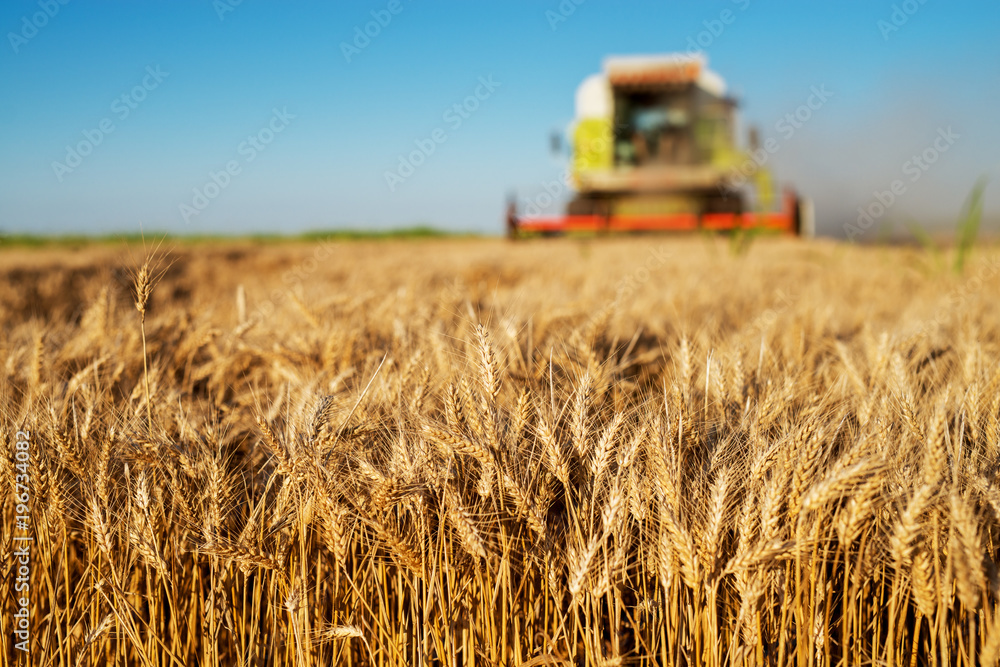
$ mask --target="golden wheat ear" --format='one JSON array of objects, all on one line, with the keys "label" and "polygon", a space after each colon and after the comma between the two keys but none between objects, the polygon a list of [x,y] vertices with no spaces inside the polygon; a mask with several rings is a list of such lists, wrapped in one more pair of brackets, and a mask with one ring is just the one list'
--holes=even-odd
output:
[{"label": "golden wheat ear", "polygon": [[155,285],[164,276],[170,265],[160,253],[162,240],[153,247],[152,251],[145,256],[141,265],[134,269],[132,285],[134,293],[134,305],[140,316],[140,330],[142,342],[143,369],[147,426],[151,433],[153,428],[151,404],[152,396],[150,391],[146,328],[146,317],[150,299]]}]

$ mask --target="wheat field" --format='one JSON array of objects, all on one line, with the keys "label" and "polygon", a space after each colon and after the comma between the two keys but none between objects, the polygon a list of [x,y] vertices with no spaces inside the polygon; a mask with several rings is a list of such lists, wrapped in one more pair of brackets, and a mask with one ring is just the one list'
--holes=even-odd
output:
[{"label": "wheat field", "polygon": [[[1000,532],[1000,251],[983,246],[958,276],[915,249],[764,238],[736,255],[724,239],[646,237],[619,239],[381,241],[19,249],[0,251],[0,393],[4,564],[0,642],[8,664],[76,665],[996,665],[1000,646],[998,547]],[[24,510],[30,513],[30,583],[26,593],[18,589],[14,540]],[[30,651],[18,649],[16,600],[25,598]]]}]

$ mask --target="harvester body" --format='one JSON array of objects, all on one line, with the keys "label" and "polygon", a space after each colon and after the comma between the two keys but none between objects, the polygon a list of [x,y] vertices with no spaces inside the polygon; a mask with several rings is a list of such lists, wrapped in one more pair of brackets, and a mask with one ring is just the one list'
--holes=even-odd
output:
[{"label": "harvester body", "polygon": [[[727,94],[724,81],[698,55],[669,54],[654,56],[611,57],[605,60],[603,72],[586,78],[576,92],[576,116],[571,132],[572,153],[569,176],[577,195],[568,203],[565,215],[550,217],[520,217],[514,205],[507,211],[510,234],[578,232],[764,228],[794,234],[811,232],[811,210],[791,190],[776,198],[771,173],[737,145],[737,102]],[[755,133],[751,132],[749,150],[760,152]]]}]

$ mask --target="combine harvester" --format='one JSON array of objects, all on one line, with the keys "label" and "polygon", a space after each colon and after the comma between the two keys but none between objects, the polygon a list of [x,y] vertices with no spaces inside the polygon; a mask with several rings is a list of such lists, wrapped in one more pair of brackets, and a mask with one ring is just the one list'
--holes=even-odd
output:
[{"label": "combine harvester", "polygon": [[576,91],[576,116],[572,129],[572,159],[566,178],[576,191],[564,215],[552,217],[520,217],[513,201],[507,211],[507,230],[512,238],[535,234],[550,235],[568,233],[761,229],[810,237],[813,232],[812,204],[788,188],[777,202],[770,172],[764,166],[767,158],[755,131],[750,130],[747,150],[736,145],[736,100],[728,96],[723,78],[706,67],[705,59],[699,55],[669,54],[652,56],[609,57],[604,61],[604,72],[586,78]]}]

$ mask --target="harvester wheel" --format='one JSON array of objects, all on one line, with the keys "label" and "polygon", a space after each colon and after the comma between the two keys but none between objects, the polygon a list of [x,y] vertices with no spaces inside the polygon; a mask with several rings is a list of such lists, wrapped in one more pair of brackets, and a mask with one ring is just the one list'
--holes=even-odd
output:
[{"label": "harvester wheel", "polygon": [[795,229],[796,235],[802,238],[813,238],[815,235],[815,229],[814,206],[811,199],[801,197],[797,197],[795,204]]},{"label": "harvester wheel", "polygon": [[506,228],[508,239],[515,240],[519,237],[519,229],[517,211],[516,200],[511,199],[508,204],[506,215]]}]

